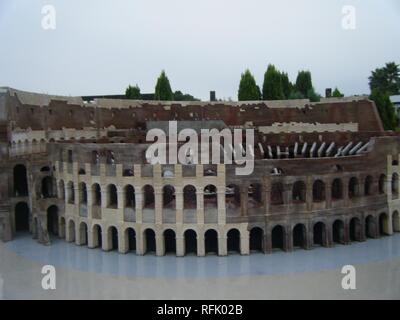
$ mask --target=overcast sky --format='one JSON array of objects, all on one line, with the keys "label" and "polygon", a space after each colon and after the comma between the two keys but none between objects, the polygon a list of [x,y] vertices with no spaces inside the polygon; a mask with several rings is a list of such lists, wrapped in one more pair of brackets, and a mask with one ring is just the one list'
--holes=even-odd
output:
[{"label": "overcast sky", "polygon": [[[287,71],[293,82],[299,69],[307,69],[312,72],[314,85],[322,95],[326,87],[339,87],[346,95],[368,93],[368,77],[371,70],[389,61],[400,63],[400,0],[274,0],[50,0],[0,0],[0,86],[9,86],[24,90],[69,95],[120,94],[128,84],[138,84],[143,92],[153,92],[156,79],[162,69],[166,70],[173,89],[193,94],[202,99],[208,99],[210,90],[216,90],[219,98],[237,98],[237,91],[241,73],[248,67],[253,73],[262,87],[263,75],[269,63],[275,64],[279,69]],[[356,9],[356,30],[346,30],[342,28],[342,9],[343,5],[353,5]],[[56,30],[46,30],[42,28],[42,7],[50,3],[56,10]]]}]

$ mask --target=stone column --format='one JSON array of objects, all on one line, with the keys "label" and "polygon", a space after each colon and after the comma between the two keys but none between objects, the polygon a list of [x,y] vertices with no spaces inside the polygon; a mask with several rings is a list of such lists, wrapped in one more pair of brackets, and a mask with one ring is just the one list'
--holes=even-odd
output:
[{"label": "stone column", "polygon": [[161,225],[163,222],[162,210],[163,208],[163,198],[162,187],[154,187],[155,197],[155,223]]},{"label": "stone column", "polygon": [[136,212],[136,223],[141,224],[143,220],[143,205],[144,207],[143,198],[143,193],[142,189],[136,188],[135,189],[135,194]]},{"label": "stone column", "polygon": [[221,190],[222,186],[219,186],[217,190],[218,204],[218,224],[222,225],[226,224],[226,213],[225,194],[225,189],[223,190]]},{"label": "stone column", "polygon": [[142,231],[143,230],[138,229],[136,233],[136,254],[140,256],[144,255],[146,244],[146,240],[144,235]]},{"label": "stone column", "polygon": [[105,251],[110,251],[112,247],[112,239],[111,234],[107,231],[109,230],[103,230],[102,228],[102,250]]},{"label": "stone column", "polygon": [[197,256],[201,257],[205,256],[205,241],[204,234],[197,231]]},{"label": "stone column", "polygon": [[242,185],[241,188],[240,192],[241,208],[241,216],[247,216],[248,214],[248,189],[247,185]]},{"label": "stone column", "polygon": [[[197,205],[197,222],[199,225],[203,225],[205,220],[204,213],[204,194],[203,190],[200,190],[200,191],[196,191]],[[200,189],[196,188],[196,190],[198,190]]]},{"label": "stone column", "polygon": [[176,187],[175,190],[176,211],[176,224],[183,224],[183,189],[182,191],[181,187]]},{"label": "stone column", "polygon": [[179,257],[183,257],[185,254],[185,248],[184,237],[179,235],[180,236],[176,235],[176,256]]},{"label": "stone column", "polygon": [[332,182],[329,180],[324,180],[325,187],[325,191],[326,207],[328,209],[332,207]]},{"label": "stone column", "polygon": [[285,253],[286,252],[292,252],[293,250],[293,234],[290,226],[288,227],[284,227],[284,233],[285,231],[284,237],[284,241],[283,245]]},{"label": "stone column", "polygon": [[250,236],[249,231],[246,231],[241,233],[240,251],[241,255],[249,255],[250,253],[250,245],[249,238]]},{"label": "stone column", "polygon": [[218,255],[221,256],[226,256],[227,254],[227,237],[225,236],[221,236],[223,237],[218,236]]},{"label": "stone column", "polygon": [[87,185],[87,217],[90,221],[93,217],[92,207],[93,205],[93,194],[91,186]]},{"label": "stone column", "polygon": [[350,221],[347,219],[345,219],[344,222],[344,244],[347,245],[351,244],[350,233]]},{"label": "stone column", "polygon": [[307,211],[312,211],[313,203],[313,183],[312,178],[310,175],[306,180],[306,197]]},{"label": "stone column", "polygon": [[156,255],[159,256],[164,256],[165,254],[165,245],[164,236],[161,234],[160,236],[157,232],[156,234]]},{"label": "stone column", "polygon": [[90,226],[88,226],[88,249],[89,248],[93,249],[94,248],[98,246],[97,239],[94,238],[94,234],[92,230],[90,228],[89,230]]},{"label": "stone column", "polygon": [[121,229],[119,230],[118,231],[118,249],[119,253],[124,254],[126,254],[129,250],[129,241],[127,232],[126,232]]},{"label": "stone column", "polygon": [[265,253],[270,254],[272,253],[272,232],[268,227],[264,236],[265,240]]}]

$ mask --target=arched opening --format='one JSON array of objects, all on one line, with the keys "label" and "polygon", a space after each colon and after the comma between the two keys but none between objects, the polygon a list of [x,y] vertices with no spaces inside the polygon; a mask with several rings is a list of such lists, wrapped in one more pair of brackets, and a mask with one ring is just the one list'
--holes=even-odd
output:
[{"label": "arched opening", "polygon": [[71,180],[70,182],[68,182],[67,186],[68,202],[69,204],[73,204],[75,203],[75,199],[74,184]]},{"label": "arched opening", "polygon": [[352,218],[350,222],[350,240],[353,241],[361,241],[361,223],[359,218],[355,217],[356,218]]},{"label": "arched opening", "polygon": [[365,233],[367,238],[376,238],[376,227],[375,218],[371,215],[370,215],[366,218],[365,229],[366,227]]},{"label": "arched opening", "polygon": [[126,235],[128,243],[128,250],[131,251],[136,251],[136,233],[134,229],[133,228],[129,228],[125,230],[126,234]]},{"label": "arched opening", "polygon": [[191,185],[187,185],[183,190],[184,204],[184,209],[195,209],[197,208],[197,204],[196,189],[195,187]]},{"label": "arched opening", "polygon": [[58,208],[57,206],[50,206],[47,210],[47,230],[50,236],[51,235],[58,236],[59,234],[59,224],[58,226],[59,221]]},{"label": "arched opening", "polygon": [[263,205],[263,198],[262,185],[257,183],[253,184],[251,184],[248,189],[248,207],[250,208],[254,208],[259,207]]},{"label": "arched opening", "polygon": [[399,212],[397,211],[395,211],[392,216],[392,222],[393,232],[400,232],[400,219]]},{"label": "arched opening", "polygon": [[233,252],[240,253],[240,234],[239,230],[235,229],[231,229],[227,234],[227,247],[228,253],[229,253]]},{"label": "arched opening", "polygon": [[204,189],[204,208],[217,208],[218,204],[217,189],[214,185],[207,185]]},{"label": "arched opening", "polygon": [[174,231],[170,229],[166,230],[165,230],[163,234],[164,238],[165,252],[166,254],[171,253],[176,253],[176,236]]},{"label": "arched opening", "polygon": [[306,228],[304,224],[298,224],[294,227],[293,232],[293,247],[296,248],[306,248],[307,238]]},{"label": "arched opening", "polygon": [[54,178],[49,176],[42,178],[41,187],[42,198],[53,198],[57,196],[56,187],[56,182]]},{"label": "arched opening", "polygon": [[285,232],[283,227],[279,225],[276,225],[272,230],[272,235],[271,233],[272,241],[272,248],[273,250],[276,249],[284,250],[284,240]]},{"label": "arched opening", "polygon": [[114,184],[110,184],[107,188],[107,196],[108,194],[107,201],[107,207],[109,208],[116,209],[118,205],[118,201],[117,190],[116,186]]},{"label": "arched opening", "polygon": [[93,228],[93,247],[95,248],[100,247],[98,248],[102,248],[102,229],[99,225],[95,225]]},{"label": "arched opening", "polygon": [[273,183],[271,189],[271,204],[274,205],[282,205],[284,204],[283,197],[283,187],[282,183]]},{"label": "arched opening", "polygon": [[332,200],[339,200],[343,198],[343,190],[342,183],[341,179],[338,178],[334,180],[332,184]]},{"label": "arched opening", "polygon": [[79,200],[80,204],[87,205],[87,188],[85,183],[83,182],[82,181],[79,185]]},{"label": "arched opening", "polygon": [[16,204],[15,209],[15,224],[16,232],[29,232],[29,227],[30,211],[28,206],[26,202],[21,202]]},{"label": "arched opening", "polygon": [[135,209],[136,207],[135,190],[133,186],[132,185],[128,185],[124,188],[125,200],[125,207],[128,208]]},{"label": "arched opening", "polygon": [[86,223],[82,222],[81,222],[79,226],[79,234],[80,244],[83,245],[87,245],[88,243],[88,229]]},{"label": "arched opening", "polygon": [[108,232],[110,237],[111,250],[118,250],[119,246],[118,239],[118,231],[116,227],[112,226],[110,226]]},{"label": "arched opening", "polygon": [[263,252],[264,250],[264,233],[263,229],[259,228],[260,227],[255,227],[250,230],[250,251],[255,252]]},{"label": "arched opening", "polygon": [[294,183],[292,193],[292,198],[294,203],[305,203],[306,199],[306,186],[304,182],[302,181],[298,181]]},{"label": "arched opening", "polygon": [[85,169],[81,168],[80,170],[79,168],[78,175],[86,175],[86,173]]},{"label": "arched opening", "polygon": [[385,236],[389,235],[389,218],[387,214],[385,213],[381,213],[379,216],[379,232],[380,236]]},{"label": "arched opening", "polygon": [[187,255],[191,253],[195,255],[197,255],[197,233],[193,230],[186,230],[184,234],[185,244],[185,254]]},{"label": "arched opening", "polygon": [[155,232],[151,229],[146,229],[145,232],[145,244],[144,253],[155,253],[156,251],[156,247]]},{"label": "arched opening", "polygon": [[226,206],[231,208],[232,209],[240,208],[241,199],[240,192],[240,188],[236,185],[233,184],[226,187],[225,197],[226,205]]},{"label": "arched opening", "polygon": [[392,176],[392,193],[393,197],[397,198],[399,195],[399,177],[397,173],[394,173]]},{"label": "arched opening", "polygon": [[365,196],[369,196],[372,195],[372,191],[373,179],[371,176],[367,176],[365,180],[364,190],[364,194]]},{"label": "arched opening", "polygon": [[16,165],[13,170],[14,193],[15,197],[23,197],[28,196],[28,188],[27,175],[27,171],[25,166],[20,164],[21,165]]},{"label": "arched opening", "polygon": [[143,190],[144,198],[144,208],[150,209],[154,209],[155,207],[155,203],[154,188],[150,185],[146,185]]},{"label": "arched opening", "polygon": [[320,222],[319,222],[315,224],[313,228],[313,242],[314,246],[326,246],[326,227],[324,223]]},{"label": "arched opening", "polygon": [[205,234],[205,253],[208,254],[218,254],[218,234],[216,230],[210,229],[211,230],[207,230]]},{"label": "arched opening", "polygon": [[101,206],[101,189],[100,185],[96,183],[92,187],[92,198],[93,196],[92,202],[94,206]]},{"label": "arched opening", "polygon": [[163,187],[163,208],[168,209],[175,209],[176,207],[175,192],[175,188],[172,186],[168,185]]},{"label": "arched opening", "polygon": [[349,182],[349,188],[348,190],[349,194],[349,198],[351,199],[357,197],[359,193],[359,186],[358,179],[356,177],[352,177]]},{"label": "arched opening", "polygon": [[325,185],[323,181],[319,180],[318,180],[314,182],[313,187],[313,201],[316,202],[321,202],[325,201]]},{"label": "arched opening", "polygon": [[344,244],[345,243],[344,236],[344,225],[343,221],[339,220],[337,220],[333,223],[332,230],[333,242],[336,243],[340,244]]},{"label": "arched opening", "polygon": [[386,175],[382,174],[379,179],[379,192],[380,194],[384,194],[386,193],[385,190],[386,179]]}]

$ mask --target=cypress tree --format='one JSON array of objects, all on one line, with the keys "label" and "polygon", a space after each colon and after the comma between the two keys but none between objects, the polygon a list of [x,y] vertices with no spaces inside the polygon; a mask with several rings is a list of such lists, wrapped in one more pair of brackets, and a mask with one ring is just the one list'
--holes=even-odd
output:
[{"label": "cypress tree", "polygon": [[169,80],[164,70],[163,70],[160,75],[157,81],[157,83],[155,89],[155,98],[156,100],[167,101],[172,101],[174,96],[173,92],[171,88]]},{"label": "cypress tree", "polygon": [[260,100],[261,96],[260,89],[256,83],[254,77],[248,69],[241,75],[241,79],[238,92],[238,100],[241,101],[249,101]]}]

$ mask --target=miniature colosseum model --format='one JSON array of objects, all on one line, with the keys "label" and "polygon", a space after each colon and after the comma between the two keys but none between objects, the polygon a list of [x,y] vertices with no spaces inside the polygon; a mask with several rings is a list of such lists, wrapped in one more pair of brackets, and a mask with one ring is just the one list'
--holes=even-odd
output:
[{"label": "miniature colosseum model", "polygon": [[[153,251],[159,256],[171,253],[181,256],[192,254],[202,256],[211,253],[223,256],[235,251],[245,255],[258,251],[268,253],[278,249],[290,252],[296,248],[310,249],[315,246],[329,247],[389,235],[400,230],[399,205],[399,136],[383,129],[375,104],[364,97],[324,99],[318,104],[305,100],[253,102],[249,103],[205,102],[166,102],[101,99],[85,102],[81,98],[63,97],[29,93],[7,88],[0,88],[0,105],[1,183],[0,190],[0,240],[10,241],[21,231],[29,231],[38,242],[48,244],[57,237],[91,248],[101,247],[105,251],[116,249],[121,253],[133,251],[140,255]],[[203,128],[250,128],[255,130],[254,158],[254,172],[248,176],[235,176],[235,165],[152,165],[147,162],[145,152],[150,143],[146,142],[146,132],[151,128],[163,126],[171,120],[177,120],[179,126],[199,130]]]}]

